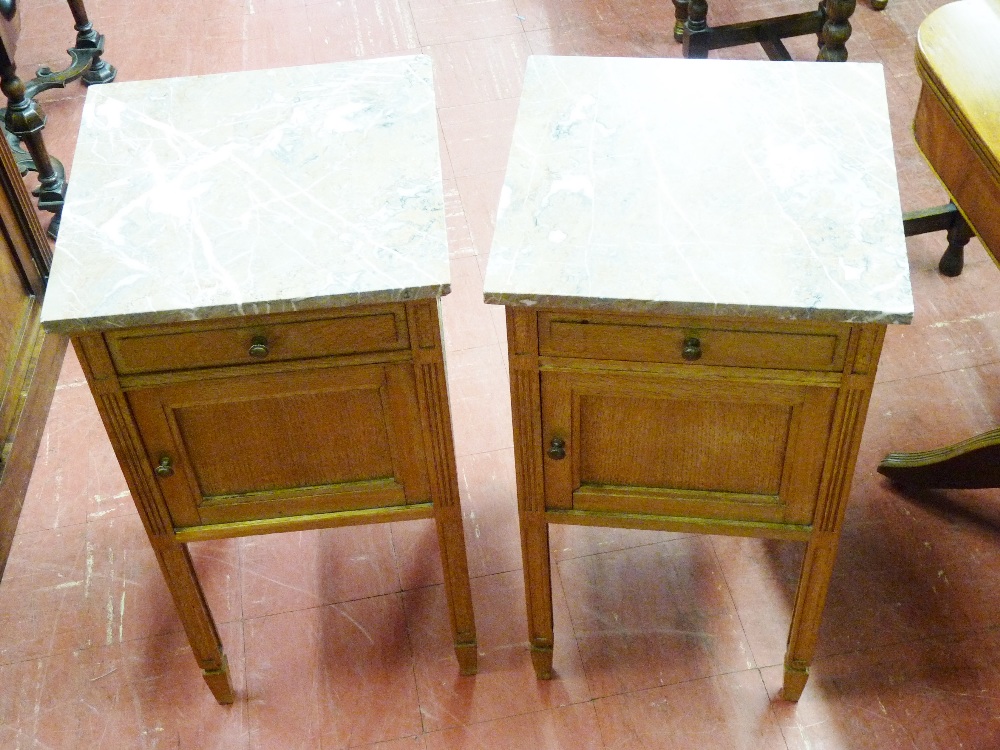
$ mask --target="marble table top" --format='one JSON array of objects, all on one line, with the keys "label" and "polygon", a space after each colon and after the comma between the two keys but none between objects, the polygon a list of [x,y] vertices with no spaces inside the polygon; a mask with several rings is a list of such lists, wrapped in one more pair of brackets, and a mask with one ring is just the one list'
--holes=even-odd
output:
[{"label": "marble table top", "polygon": [[743,316],[857,322],[905,323],[912,319],[913,307],[882,67],[876,64],[605,58],[538,56],[529,59],[484,285],[487,303],[666,314]]},{"label": "marble table top", "polygon": [[93,86],[88,90],[65,208],[41,319],[46,329],[68,333],[147,324],[434,297],[448,292],[450,283],[436,114],[429,57],[408,57]]}]

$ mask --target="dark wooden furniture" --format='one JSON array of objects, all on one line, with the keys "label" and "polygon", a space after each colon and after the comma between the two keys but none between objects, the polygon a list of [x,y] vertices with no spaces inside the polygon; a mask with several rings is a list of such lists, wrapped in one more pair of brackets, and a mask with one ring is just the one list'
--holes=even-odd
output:
[{"label": "dark wooden furniture", "polygon": [[847,57],[846,43],[851,34],[850,18],[855,9],[856,0],[820,0],[817,10],[714,27],[708,24],[708,0],[673,0],[675,11],[674,38],[683,44],[685,57],[704,58],[713,50],[756,43],[760,44],[770,60],[787,61],[792,59],[782,40],[789,37],[813,34],[818,36],[819,50],[817,59],[821,61],[845,61]]},{"label": "dark wooden furniture", "polygon": [[[914,132],[917,144],[951,196],[951,205],[928,211],[927,231],[948,228],[949,246],[941,260],[941,272],[954,276],[962,271],[962,250],[974,232],[995,261],[1000,253],[1000,116],[1000,4],[997,0],[962,0],[943,6],[929,15],[918,29],[916,65],[923,83],[914,123]],[[880,464],[877,470],[899,484],[932,488],[1000,488],[1000,430],[993,430],[953,445],[914,453],[890,453]],[[919,216],[909,215],[908,226],[917,231]]]},{"label": "dark wooden furniture", "polygon": [[64,336],[46,333],[39,325],[39,314],[51,257],[50,248],[12,154],[5,142],[0,142],[0,294],[0,342],[4,365],[0,379],[0,437],[3,441],[0,456],[0,577],[6,564],[61,365],[67,340]]},{"label": "dark wooden furniture", "polygon": [[70,82],[80,79],[87,85],[113,81],[116,74],[115,68],[102,59],[105,38],[92,27],[82,0],[68,0],[77,33],[75,45],[67,51],[71,58],[70,66],[56,73],[47,67],[40,67],[35,78],[25,82],[18,76],[16,68],[16,49],[20,26],[19,8],[16,0],[3,0],[0,4],[0,87],[7,99],[7,106],[3,111],[3,131],[22,175],[32,171],[37,173],[39,183],[35,191],[39,209],[54,214],[47,232],[54,239],[57,235],[66,189],[65,171],[59,160],[49,154],[42,135],[46,117],[34,97],[48,89],[64,87]]}]

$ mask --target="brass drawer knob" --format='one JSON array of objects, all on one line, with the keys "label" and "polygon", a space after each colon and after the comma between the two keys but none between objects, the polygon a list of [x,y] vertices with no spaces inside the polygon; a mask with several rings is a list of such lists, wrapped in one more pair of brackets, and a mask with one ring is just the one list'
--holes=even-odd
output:
[{"label": "brass drawer knob", "polygon": [[558,437],[554,437],[551,442],[546,454],[553,460],[560,460],[566,457],[564,440]]},{"label": "brass drawer knob", "polygon": [[702,355],[700,339],[696,337],[689,337],[684,340],[682,352],[682,358],[687,361],[697,361]]},{"label": "brass drawer knob", "polygon": [[252,341],[248,351],[249,356],[255,358],[265,358],[269,353],[269,349],[267,339],[263,336],[257,336],[252,339]]},{"label": "brass drawer knob", "polygon": [[166,455],[161,456],[159,464],[155,468],[155,474],[161,478],[166,478],[171,476],[174,474],[174,470],[171,458]]}]

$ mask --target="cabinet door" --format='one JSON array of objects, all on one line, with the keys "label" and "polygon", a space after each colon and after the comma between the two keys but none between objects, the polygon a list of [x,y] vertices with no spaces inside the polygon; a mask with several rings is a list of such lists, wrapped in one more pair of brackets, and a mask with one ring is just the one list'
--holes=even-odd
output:
[{"label": "cabinet door", "polygon": [[563,440],[565,457],[557,450],[546,450],[543,460],[546,508],[802,524],[811,524],[838,390],[833,387],[793,383],[702,378],[605,371],[598,372],[544,371],[541,375],[544,444],[549,449],[554,439]]},{"label": "cabinet door", "polygon": [[411,364],[390,364],[331,368],[227,377],[136,390],[127,394],[152,466],[159,467],[159,480],[176,528],[180,527],[383,507],[430,501],[414,375]]}]

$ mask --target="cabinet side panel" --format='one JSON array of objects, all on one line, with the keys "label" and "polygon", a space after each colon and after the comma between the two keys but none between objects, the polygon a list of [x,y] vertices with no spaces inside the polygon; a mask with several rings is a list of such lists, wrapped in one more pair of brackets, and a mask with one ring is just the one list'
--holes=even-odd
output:
[{"label": "cabinet side panel", "polygon": [[74,348],[95,399],[97,407],[141,518],[151,539],[172,537],[172,525],[161,494],[153,478],[152,469],[146,459],[146,453],[127,402],[115,381],[98,377],[98,373],[104,371],[110,359],[101,336],[97,334],[73,338]]}]

